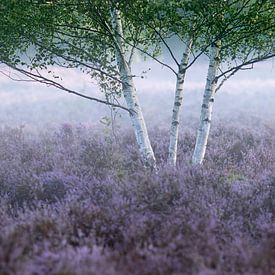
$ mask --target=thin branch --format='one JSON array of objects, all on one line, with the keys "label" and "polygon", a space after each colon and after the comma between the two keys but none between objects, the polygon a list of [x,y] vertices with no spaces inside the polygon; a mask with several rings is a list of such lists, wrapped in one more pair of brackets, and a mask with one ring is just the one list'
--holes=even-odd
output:
[{"label": "thin branch", "polygon": [[76,26],[68,24],[54,24],[58,27],[65,28],[77,29],[78,30],[86,31],[90,32],[104,35],[108,36],[108,34],[102,31],[101,31],[91,28]]},{"label": "thin branch", "polygon": [[253,69],[253,63],[252,66],[248,68],[239,68],[234,70],[227,76],[224,75],[224,78],[216,89],[215,92],[216,94],[219,91],[226,81],[234,75],[240,70],[249,70]]},{"label": "thin branch", "polygon": [[188,66],[186,66],[185,70],[189,69],[197,60],[199,57],[203,55],[208,48],[213,42],[212,40],[211,43],[210,43],[204,47],[196,57],[190,62]]},{"label": "thin branch", "polygon": [[256,58],[254,58],[239,65],[235,67],[231,68],[219,75],[215,78],[216,81],[220,78],[226,75],[227,74],[233,72],[231,71],[239,70],[244,67],[250,65],[263,61],[267,60],[271,58],[275,57],[275,53],[271,53],[273,54],[267,54],[267,55]]},{"label": "thin branch", "polygon": [[61,84],[53,80],[47,78],[43,76],[37,71],[37,74],[30,72],[12,65],[5,62],[1,62],[4,64],[16,71],[17,71],[31,79],[23,80],[25,79],[15,79],[13,78],[9,75],[2,72],[0,72],[4,74],[13,80],[30,82],[30,81],[43,83],[49,86],[52,86],[64,91],[92,101],[96,101],[96,102],[111,106],[113,107],[122,109],[126,111],[132,116],[133,110],[129,109],[126,107],[119,104],[112,103],[108,101],[103,100],[83,94],[67,88],[65,87]]},{"label": "thin branch", "polygon": [[[169,69],[176,75],[177,75],[177,72],[169,65],[161,61],[157,58],[155,57],[151,54],[141,48],[137,46],[135,46],[136,49],[145,54],[154,60],[161,65]],[[131,45],[130,43],[127,44]]]},{"label": "thin branch", "polygon": [[152,28],[160,38],[163,43],[166,47],[172,58],[178,67],[180,66],[179,62],[177,60],[168,44],[160,33],[159,31],[158,31],[153,27],[148,24],[148,27]]},{"label": "thin branch", "polygon": [[129,66],[131,67],[132,64],[135,51],[136,47],[135,49],[135,46],[132,46],[130,53],[129,59],[128,62]]},{"label": "thin branch", "polygon": [[[147,26],[153,30],[158,36],[163,43],[167,49],[172,58],[178,67],[181,65],[179,63],[173,52],[168,44],[165,40],[165,39],[162,35],[154,26],[149,23],[147,23]],[[139,13],[135,13],[137,14],[137,17],[140,21],[144,22],[143,18],[141,18],[138,14]]]}]

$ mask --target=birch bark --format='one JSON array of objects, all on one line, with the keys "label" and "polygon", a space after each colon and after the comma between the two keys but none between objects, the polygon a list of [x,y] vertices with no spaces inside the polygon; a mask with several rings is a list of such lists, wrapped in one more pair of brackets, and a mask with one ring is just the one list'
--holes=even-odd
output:
[{"label": "birch bark", "polygon": [[175,94],[173,110],[171,126],[170,127],[170,133],[169,150],[168,163],[169,163],[174,166],[176,165],[177,156],[178,136],[179,128],[180,112],[183,99],[183,95],[184,91],[183,89],[186,71],[186,67],[187,67],[191,50],[192,45],[192,41],[191,39],[187,41],[186,48],[185,48],[179,68],[177,76],[177,80]]},{"label": "birch bark", "polygon": [[156,162],[154,154],[149,138],[147,128],[145,122],[140,104],[138,99],[137,94],[133,80],[131,69],[127,61],[125,48],[123,36],[123,31],[121,19],[119,11],[116,9],[112,9],[111,13],[112,19],[112,26],[115,33],[115,38],[117,45],[116,58],[121,80],[123,82],[122,87],[123,93],[127,106],[133,112],[130,116],[135,135],[138,145],[141,158],[145,166],[155,170],[156,167]]},{"label": "birch bark", "polygon": [[214,97],[217,83],[216,78],[220,61],[220,56],[221,40],[211,44],[210,55],[210,59],[209,64],[206,84],[203,97],[203,103],[201,108],[201,112],[199,126],[197,133],[196,143],[192,159],[192,164],[202,164],[204,158],[210,130],[212,115],[214,101]]}]

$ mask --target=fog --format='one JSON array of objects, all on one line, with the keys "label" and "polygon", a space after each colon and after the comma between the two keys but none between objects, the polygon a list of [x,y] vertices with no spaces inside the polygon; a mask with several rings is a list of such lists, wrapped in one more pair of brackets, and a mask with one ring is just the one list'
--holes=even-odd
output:
[{"label": "fog", "polygon": [[[52,87],[47,87],[43,84],[11,80],[5,75],[9,74],[14,78],[21,78],[7,67],[2,66],[0,77],[0,116],[1,126],[23,126],[38,129],[58,125],[64,122],[74,124],[81,123],[98,126],[102,125],[101,118],[110,116],[110,107],[78,97]],[[217,94],[214,109],[214,120],[241,121],[243,117],[250,118],[251,124],[263,123],[272,125],[275,115],[275,60],[269,60],[255,65],[253,70],[240,71],[225,83],[221,90]],[[170,119],[174,95],[175,77],[171,71],[155,63],[148,62],[137,62],[134,67],[135,81],[147,124],[152,127],[168,128]],[[207,64],[203,58],[198,63],[193,65],[188,71],[185,83],[185,95],[181,121],[184,126],[198,121],[203,91],[207,70]],[[62,85],[89,95],[104,98],[103,94],[99,92],[95,83],[87,76],[74,69],[54,69],[63,78]],[[124,111],[119,111],[116,119],[118,125],[129,126],[128,114]],[[123,106],[125,102],[121,97],[120,101]],[[142,70],[148,73],[142,74]]]}]

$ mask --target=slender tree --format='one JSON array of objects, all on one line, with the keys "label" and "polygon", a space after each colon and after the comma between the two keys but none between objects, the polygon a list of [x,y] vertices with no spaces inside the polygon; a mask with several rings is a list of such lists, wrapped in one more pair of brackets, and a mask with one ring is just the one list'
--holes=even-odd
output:
[{"label": "slender tree", "polygon": [[[197,133],[196,143],[192,159],[193,164],[201,164],[204,158],[210,130],[215,94],[228,79],[236,73],[244,68],[255,63],[271,58],[275,56],[275,47],[274,34],[275,30],[274,13],[275,4],[270,1],[229,1],[221,2],[212,6],[212,10],[216,11],[215,16],[216,20],[205,38],[207,41],[209,33],[212,41],[209,52],[209,64],[207,78],[204,92],[199,125]],[[227,69],[221,70],[222,65]]]},{"label": "slender tree", "polygon": [[114,32],[114,38],[116,41],[116,56],[117,64],[121,78],[124,97],[126,101],[127,105],[133,112],[131,116],[132,122],[142,158],[145,162],[147,166],[155,168],[156,162],[153,151],[151,146],[146,127],[145,122],[139,102],[137,96],[129,63],[126,57],[126,50],[124,40],[124,35],[123,31],[121,15],[119,11],[118,4],[111,8],[112,25]]},{"label": "slender tree", "polygon": [[217,82],[215,81],[218,72],[220,59],[221,41],[213,42],[210,48],[209,60],[209,64],[206,83],[203,97],[203,101],[201,109],[200,122],[198,131],[197,135],[195,148],[192,159],[193,163],[201,163],[203,158],[205,154],[208,137],[210,129],[210,126],[212,115],[214,100],[214,95],[216,88]]},{"label": "slender tree", "polygon": [[[134,27],[120,15],[120,5],[118,1],[79,1],[71,0],[43,1],[15,0],[11,3],[6,0],[1,4],[1,12],[5,17],[7,28],[0,36],[1,41],[5,43],[6,52],[2,52],[1,61],[23,72],[27,72],[26,75],[35,79],[42,79],[49,84],[48,78],[43,76],[42,72],[46,70],[50,73],[57,66],[64,68],[76,68],[96,79],[108,102],[110,97],[118,97],[122,94],[125,99],[131,118],[142,161],[146,167],[156,168],[155,158],[148,135],[147,130],[138,99],[131,71],[132,52],[133,48],[130,44],[138,44],[142,35],[142,30],[138,28],[134,29],[134,37],[132,32]],[[8,32],[8,29],[15,29],[17,43],[12,46],[13,34]],[[54,74],[54,78],[59,77]]]},{"label": "slender tree", "polygon": [[180,115],[181,106],[183,102],[184,83],[185,79],[186,69],[188,65],[193,40],[191,38],[187,40],[185,48],[183,52],[182,60],[181,61],[179,65],[178,72],[176,78],[176,82],[175,95],[172,114],[172,119],[170,128],[169,143],[169,153],[168,162],[174,166],[176,165],[177,156],[178,138],[179,133]]}]

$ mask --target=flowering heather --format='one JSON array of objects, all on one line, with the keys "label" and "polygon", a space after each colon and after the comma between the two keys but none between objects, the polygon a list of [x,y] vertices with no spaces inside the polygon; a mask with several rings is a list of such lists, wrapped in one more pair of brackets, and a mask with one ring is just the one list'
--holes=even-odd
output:
[{"label": "flowering heather", "polygon": [[90,127],[65,125],[50,133],[34,134],[20,128],[5,128],[0,131],[0,274],[34,274],[109,274],[271,274],[275,274],[275,180],[274,147],[275,128],[262,125],[259,132],[239,126],[213,127],[205,162],[203,167],[193,167],[190,162],[195,140],[195,131],[186,129],[180,137],[178,165],[176,169],[166,165],[168,141],[166,132],[159,130],[150,133],[159,166],[157,174],[146,171],[140,162],[133,135],[126,133],[117,133],[119,140],[103,134],[98,136]]}]

